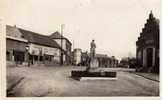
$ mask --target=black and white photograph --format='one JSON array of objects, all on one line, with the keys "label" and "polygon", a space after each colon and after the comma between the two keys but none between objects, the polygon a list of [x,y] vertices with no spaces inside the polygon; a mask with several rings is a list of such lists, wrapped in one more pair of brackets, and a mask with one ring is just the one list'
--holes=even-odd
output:
[{"label": "black and white photograph", "polygon": [[53,98],[58,97],[84,97],[93,97],[91,98],[100,97],[147,97],[147,98],[151,97],[160,98],[160,26],[161,16],[160,9],[162,5],[162,0],[2,0],[0,3],[0,31],[3,35],[4,45],[1,49],[2,53],[1,60],[3,64],[2,75],[5,81],[1,82],[4,89],[5,98],[21,98],[36,97],[40,98],[45,97],[49,97]]}]

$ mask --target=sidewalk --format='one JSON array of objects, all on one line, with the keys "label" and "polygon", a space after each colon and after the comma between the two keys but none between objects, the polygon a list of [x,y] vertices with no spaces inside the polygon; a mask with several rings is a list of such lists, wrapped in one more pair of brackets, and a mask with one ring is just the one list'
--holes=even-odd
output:
[{"label": "sidewalk", "polygon": [[160,82],[159,75],[159,74],[152,73],[148,73],[136,72],[131,72],[137,75],[141,76],[150,80],[151,80],[155,81]]}]

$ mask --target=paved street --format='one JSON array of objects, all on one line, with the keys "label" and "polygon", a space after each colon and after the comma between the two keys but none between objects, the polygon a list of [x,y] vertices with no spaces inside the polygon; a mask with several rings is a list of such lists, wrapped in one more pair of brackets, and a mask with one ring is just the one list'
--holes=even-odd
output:
[{"label": "paved street", "polygon": [[[52,67],[35,66],[31,67],[16,67],[10,68],[12,67],[7,67],[7,76],[8,82],[7,86],[10,87],[10,85],[12,85],[14,81],[12,81],[21,77],[25,77],[24,78],[13,90],[15,94],[15,96],[158,96],[159,94],[159,82],[150,80],[132,73],[130,73],[125,70],[124,71],[116,70],[118,79],[117,80],[93,81],[79,81],[75,80],[70,77],[71,73],[71,71],[74,67],[67,66],[56,67]],[[79,68],[80,67],[75,67],[75,68]],[[104,69],[107,70],[109,69]]]}]

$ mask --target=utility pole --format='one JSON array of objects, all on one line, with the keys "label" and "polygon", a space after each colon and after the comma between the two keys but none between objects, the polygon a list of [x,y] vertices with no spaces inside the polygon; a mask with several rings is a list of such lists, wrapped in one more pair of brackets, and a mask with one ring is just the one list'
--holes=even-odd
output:
[{"label": "utility pole", "polygon": [[63,32],[64,24],[61,24],[61,59],[60,64],[63,65]]}]

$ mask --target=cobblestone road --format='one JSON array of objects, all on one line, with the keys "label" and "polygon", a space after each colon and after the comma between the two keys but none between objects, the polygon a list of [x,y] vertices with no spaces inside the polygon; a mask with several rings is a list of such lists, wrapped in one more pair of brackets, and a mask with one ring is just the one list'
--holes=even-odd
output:
[{"label": "cobblestone road", "polygon": [[[14,92],[16,96],[158,96],[159,94],[159,82],[156,82],[137,75],[124,71],[117,71],[117,75],[118,79],[117,80],[95,81],[79,81],[75,80],[70,77],[71,73],[71,70],[75,68],[70,66],[50,67],[37,66],[35,67],[21,67],[7,68],[7,73],[8,79],[12,79],[20,77],[26,77],[14,88]],[[13,84],[11,83],[13,82],[8,80],[8,84]]]}]

